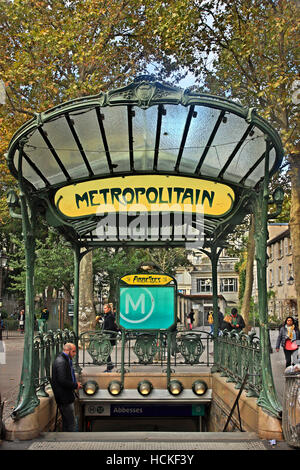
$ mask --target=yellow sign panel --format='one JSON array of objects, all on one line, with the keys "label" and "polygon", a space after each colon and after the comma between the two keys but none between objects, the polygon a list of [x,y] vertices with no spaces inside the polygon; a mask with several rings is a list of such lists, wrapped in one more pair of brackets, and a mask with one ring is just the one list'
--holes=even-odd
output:
[{"label": "yellow sign panel", "polygon": [[169,283],[173,280],[173,278],[167,275],[145,274],[135,274],[131,275],[127,275],[121,278],[121,280],[128,284],[133,285],[165,285]]},{"label": "yellow sign panel", "polygon": [[71,218],[115,212],[182,212],[197,213],[202,212],[206,215],[217,216],[222,216],[231,210],[235,199],[235,195],[233,189],[224,184],[196,178],[190,178],[179,176],[157,175],[129,175],[131,176],[92,180],[63,187],[55,193],[55,205],[63,215]]}]

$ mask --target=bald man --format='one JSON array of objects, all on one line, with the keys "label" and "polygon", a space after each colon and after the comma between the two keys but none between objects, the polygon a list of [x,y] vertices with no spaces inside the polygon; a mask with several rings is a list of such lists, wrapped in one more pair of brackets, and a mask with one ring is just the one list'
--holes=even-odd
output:
[{"label": "bald man", "polygon": [[62,416],[62,431],[69,432],[75,432],[75,413],[74,406],[75,396],[74,391],[81,388],[81,383],[77,382],[73,366],[72,360],[76,353],[76,346],[71,343],[66,343],[63,347],[63,351],[58,355],[53,364],[52,369],[52,378],[51,383],[55,399]]}]

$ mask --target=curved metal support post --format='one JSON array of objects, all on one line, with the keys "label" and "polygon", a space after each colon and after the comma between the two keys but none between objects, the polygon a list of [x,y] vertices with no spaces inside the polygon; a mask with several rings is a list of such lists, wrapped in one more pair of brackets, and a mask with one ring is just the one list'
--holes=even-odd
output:
[{"label": "curved metal support post", "polygon": [[78,358],[79,360],[79,283],[80,279],[79,277],[80,267],[80,263],[82,259],[89,250],[82,252],[80,251],[80,247],[77,243],[73,245],[74,257],[74,309],[73,324],[73,328],[75,335],[75,342],[77,353],[75,357],[74,369],[79,375],[83,369],[80,368]]},{"label": "curved metal support post", "polygon": [[23,362],[20,386],[17,404],[12,413],[13,419],[18,419],[33,412],[35,407],[39,405],[39,400],[36,395],[34,375],[35,368],[34,339],[34,276],[35,252],[36,211],[29,197],[26,193],[23,187],[22,175],[22,146],[19,151],[19,180],[20,194],[19,199],[22,217],[22,223],[25,251],[26,290],[25,297],[25,312],[26,326],[24,336],[24,345]]},{"label": "curved metal support post", "polygon": [[74,256],[74,305],[73,328],[75,335],[75,341],[77,353],[75,359],[74,370],[78,373],[82,372],[78,362],[79,354],[78,348],[79,344],[78,337],[79,339],[79,317],[78,319],[79,311],[79,274],[81,257],[79,245],[73,246]]},{"label": "curved metal support post", "polygon": [[[218,347],[219,347],[217,339],[218,339],[219,328],[218,307],[218,277],[217,268],[218,262],[222,249],[222,248],[217,249],[217,246],[212,246],[209,258],[210,257],[212,269],[212,284],[213,306],[213,322],[214,329],[213,333],[214,343],[214,363],[217,364],[218,352]],[[213,366],[211,370],[213,372],[217,372],[218,369],[217,366]]]},{"label": "curved metal support post", "polygon": [[267,223],[268,219],[269,183],[269,156],[270,144],[267,139],[266,148],[265,171],[265,177],[259,194],[256,200],[255,211],[255,234],[256,254],[257,268],[258,298],[260,330],[262,389],[258,400],[258,404],[277,417],[281,417],[282,408],[279,402],[274,385],[270,356],[270,349],[268,325],[267,285],[266,277],[267,259],[267,254],[266,249],[268,236]]}]

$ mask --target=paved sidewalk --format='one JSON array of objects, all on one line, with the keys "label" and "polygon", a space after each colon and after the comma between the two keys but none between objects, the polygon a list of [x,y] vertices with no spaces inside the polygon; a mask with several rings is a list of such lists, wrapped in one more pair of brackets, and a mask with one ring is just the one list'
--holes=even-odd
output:
[{"label": "paved sidewalk", "polygon": [[4,337],[3,340],[5,351],[5,363],[0,363],[0,391],[2,402],[4,402],[3,416],[3,420],[8,418],[16,404],[19,391],[19,384],[21,376],[24,345],[24,335],[16,332],[15,336]]}]

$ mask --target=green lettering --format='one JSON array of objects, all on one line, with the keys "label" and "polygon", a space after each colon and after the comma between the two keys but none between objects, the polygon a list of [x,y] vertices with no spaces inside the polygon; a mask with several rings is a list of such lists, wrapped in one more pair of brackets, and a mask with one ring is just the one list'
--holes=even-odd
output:
[{"label": "green lettering", "polygon": [[186,188],[184,194],[182,198],[182,203],[187,199],[189,198],[190,200],[190,202],[192,205],[194,200],[193,195],[193,189],[189,188]]},{"label": "green lettering", "polygon": [[114,199],[115,199],[119,202],[123,204],[124,204],[123,202],[119,200],[119,197],[122,192],[123,191],[119,188],[111,188],[110,191],[111,194],[112,204],[114,204]]},{"label": "green lettering", "polygon": [[95,203],[93,202],[95,194],[98,194],[98,191],[96,190],[93,190],[89,191],[90,202],[92,206],[99,205],[99,203]]},{"label": "green lettering", "polygon": [[177,196],[177,201],[175,202],[179,203],[180,194],[184,191],[184,188],[174,187],[174,192],[176,192]]},{"label": "green lettering", "polygon": [[208,199],[209,205],[211,208],[212,206],[215,193],[214,191],[210,191],[212,192],[210,193],[206,190],[204,190],[203,193],[202,200],[202,204],[204,204],[204,200],[207,199]]},{"label": "green lettering", "polygon": [[197,206],[201,192],[201,190],[197,189],[196,190],[196,199],[195,203]]},{"label": "green lettering", "polygon": [[[131,204],[133,202],[134,194],[134,190],[130,188],[125,188],[123,191],[123,192],[122,196],[125,203],[126,204]],[[127,200],[125,196],[126,196],[127,193],[131,195],[131,199],[129,200]]]},{"label": "green lettering", "polygon": [[[146,194],[147,201],[150,203],[156,203],[158,197],[158,193],[156,188],[152,187],[151,187],[147,189]],[[150,194],[153,193],[154,195],[154,200],[151,200],[150,198]]]},{"label": "green lettering", "polygon": [[141,195],[145,194],[145,188],[141,188],[143,187],[139,188],[135,188],[136,198],[136,202],[139,203],[139,192]]},{"label": "green lettering", "polygon": [[81,197],[79,194],[75,194],[75,198],[77,207],[79,210],[79,203],[81,200],[81,202],[85,201],[86,205],[86,207],[89,207],[89,203],[88,194],[86,191]]},{"label": "green lettering", "polygon": [[162,199],[162,195],[164,188],[160,187],[159,190],[159,203],[168,203],[168,201]]},{"label": "green lettering", "polygon": [[99,194],[103,194],[104,199],[104,203],[107,204],[107,194],[109,191],[109,189],[101,189],[100,191],[99,189]]}]

